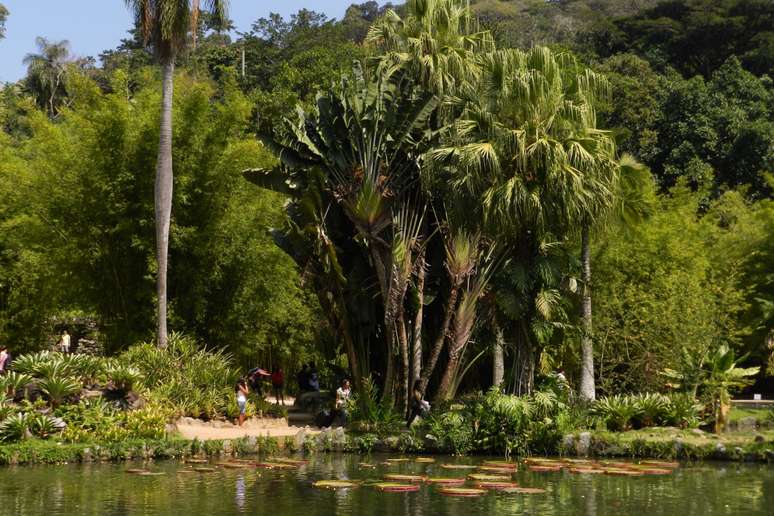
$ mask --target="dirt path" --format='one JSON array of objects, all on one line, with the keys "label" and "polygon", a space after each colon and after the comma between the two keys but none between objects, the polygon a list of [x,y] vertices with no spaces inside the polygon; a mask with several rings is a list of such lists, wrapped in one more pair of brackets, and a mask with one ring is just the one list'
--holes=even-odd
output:
[{"label": "dirt path", "polygon": [[319,433],[319,430],[309,428],[305,429],[301,427],[291,426],[262,427],[245,426],[241,427],[235,426],[216,428],[206,426],[192,425],[185,425],[177,424],[177,430],[181,437],[190,440],[197,439],[201,441],[206,440],[227,440],[240,438],[248,436],[282,438],[290,436],[295,436],[299,431],[304,430],[309,434],[314,434]]}]

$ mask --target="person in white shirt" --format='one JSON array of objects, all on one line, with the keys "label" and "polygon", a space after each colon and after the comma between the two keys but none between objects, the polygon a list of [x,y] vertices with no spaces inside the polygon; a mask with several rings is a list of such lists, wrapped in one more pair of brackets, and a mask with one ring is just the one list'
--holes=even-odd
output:
[{"label": "person in white shirt", "polygon": [[339,421],[343,426],[346,422],[347,416],[347,404],[351,395],[351,386],[349,380],[345,379],[342,384],[336,391],[335,409],[334,416],[334,421]]},{"label": "person in white shirt", "polygon": [[10,355],[9,354],[6,346],[0,346],[0,375],[5,374],[8,360]]},{"label": "person in white shirt", "polygon": [[60,350],[64,353],[70,353],[70,336],[67,331],[68,330],[63,330],[60,340],[59,344],[60,346]]}]

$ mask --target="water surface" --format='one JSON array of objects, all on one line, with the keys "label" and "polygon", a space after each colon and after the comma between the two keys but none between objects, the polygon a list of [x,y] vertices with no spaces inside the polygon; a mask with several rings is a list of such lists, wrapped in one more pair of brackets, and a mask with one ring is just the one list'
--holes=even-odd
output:
[{"label": "water surface", "polygon": [[[208,473],[180,473],[192,465],[173,462],[0,467],[0,515],[204,515],[253,514],[279,516],[384,515],[434,515],[444,514],[460,516],[507,515],[640,515],[645,516],[774,515],[774,466],[757,464],[709,463],[682,466],[672,475],[627,478],[604,475],[579,475],[566,472],[532,473],[522,467],[513,477],[521,486],[546,488],[546,494],[509,494],[492,492],[481,498],[451,498],[439,494],[435,486],[422,486],[419,492],[406,494],[382,493],[368,486],[342,491],[319,490],[311,486],[317,479],[376,479],[387,473],[419,473],[431,476],[464,476],[469,472],[440,469],[442,462],[479,463],[483,458],[436,457],[435,464],[408,463],[386,466],[381,464],[387,456],[320,454],[310,458],[310,462],[296,471],[285,472],[257,469],[221,469]],[[146,477],[129,474],[125,470],[134,467],[146,467],[166,474],[160,476]],[[376,464],[376,469],[363,469],[357,465],[361,462]]]}]

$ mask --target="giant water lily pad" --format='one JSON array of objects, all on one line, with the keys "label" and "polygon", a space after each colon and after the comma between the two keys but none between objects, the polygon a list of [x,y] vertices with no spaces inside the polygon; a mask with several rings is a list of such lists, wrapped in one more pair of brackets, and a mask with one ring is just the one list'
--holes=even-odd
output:
[{"label": "giant water lily pad", "polygon": [[480,466],[477,470],[484,473],[499,474],[503,474],[508,475],[512,474],[517,471],[511,468],[507,468],[491,466]]},{"label": "giant water lily pad", "polygon": [[469,474],[468,477],[471,480],[482,482],[505,482],[511,480],[511,475],[499,475],[479,473]]},{"label": "giant water lily pad", "polygon": [[509,469],[514,471],[518,469],[517,463],[505,461],[491,460],[482,462],[481,468],[492,468]]},{"label": "giant water lily pad", "polygon": [[419,490],[419,485],[415,484],[410,484],[394,482],[382,482],[374,484],[374,486],[381,491],[386,492],[414,492]]},{"label": "giant water lily pad", "polygon": [[242,469],[249,468],[252,466],[249,464],[244,463],[224,462],[220,462],[222,463],[218,463],[218,465],[224,468],[233,469]]},{"label": "giant water lily pad", "polygon": [[569,472],[575,474],[604,474],[605,470],[604,469],[589,467],[578,468],[576,467],[567,468]]},{"label": "giant water lily pad", "polygon": [[403,482],[416,483],[421,483],[426,481],[427,477],[420,475],[394,474],[387,474],[383,476],[386,480]]},{"label": "giant water lily pad", "polygon": [[436,462],[435,459],[428,457],[419,457],[415,459],[415,462],[420,463],[432,463]]},{"label": "giant water lily pad", "polygon": [[541,488],[523,487],[513,487],[509,488],[506,488],[499,491],[509,493],[532,494],[541,494],[546,492],[546,490]]},{"label": "giant water lily pad", "polygon": [[605,474],[609,475],[622,476],[643,476],[644,474],[642,471],[638,471],[633,469],[617,468],[604,468]]},{"label": "giant water lily pad", "polygon": [[185,460],[186,463],[197,464],[204,464],[208,462],[208,460],[207,459],[195,458],[190,458]]},{"label": "giant water lily pad", "polygon": [[555,472],[560,471],[564,466],[557,464],[547,465],[549,464],[543,464],[541,465],[529,465],[528,469],[532,472]]},{"label": "giant water lily pad", "polygon": [[492,489],[496,490],[509,489],[519,487],[518,483],[512,482],[475,482],[474,485],[475,487],[485,489]]},{"label": "giant water lily pad", "polygon": [[486,489],[474,488],[448,487],[444,487],[438,490],[440,493],[447,496],[470,497],[476,497],[481,496],[487,493]]},{"label": "giant water lily pad", "polygon": [[299,459],[285,458],[280,457],[278,458],[271,458],[266,462],[273,463],[287,464],[299,467],[308,464],[308,461]]},{"label": "giant water lily pad", "polygon": [[216,471],[215,470],[215,468],[209,467],[197,467],[193,469],[195,470],[194,471],[202,473],[207,473]]},{"label": "giant water lily pad", "polygon": [[435,477],[431,477],[427,479],[427,483],[441,485],[458,486],[464,484],[466,480],[465,478],[447,478]]},{"label": "giant water lily pad", "polygon": [[313,483],[313,486],[317,488],[328,489],[346,489],[355,488],[360,485],[356,482],[344,480],[320,480]]},{"label": "giant water lily pad", "polygon": [[446,463],[441,465],[441,468],[445,469],[456,470],[467,470],[476,469],[477,467],[476,465],[462,464],[454,464]]},{"label": "giant water lily pad", "polygon": [[673,469],[661,468],[641,468],[637,470],[646,475],[671,475],[674,471]]},{"label": "giant water lily pad", "polygon": [[679,468],[680,465],[679,462],[663,461],[653,461],[647,460],[649,461],[643,461],[640,463],[641,465],[650,466],[657,468],[670,469],[674,469]]},{"label": "giant water lily pad", "polygon": [[374,464],[366,463],[365,463],[362,462],[357,465],[361,468],[368,469],[372,469],[376,467]]},{"label": "giant water lily pad", "polygon": [[293,470],[299,467],[296,465],[284,463],[274,462],[262,462],[260,463],[255,463],[256,467],[265,469],[288,470]]},{"label": "giant water lily pad", "polygon": [[145,471],[137,474],[140,476],[162,476],[166,474],[163,472]]},{"label": "giant water lily pad", "polygon": [[386,462],[391,463],[399,463],[408,462],[411,460],[408,458],[390,458],[386,459]]},{"label": "giant water lily pad", "polygon": [[149,471],[145,469],[136,468],[126,469],[126,473],[135,474],[139,474],[144,473]]}]

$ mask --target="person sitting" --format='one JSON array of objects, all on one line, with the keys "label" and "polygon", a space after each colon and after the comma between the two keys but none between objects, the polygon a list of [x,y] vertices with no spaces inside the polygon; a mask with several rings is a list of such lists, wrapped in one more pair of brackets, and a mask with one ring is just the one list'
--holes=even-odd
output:
[{"label": "person sitting", "polygon": [[299,393],[305,392],[309,390],[309,368],[306,363],[297,374],[297,381],[299,389]]},{"label": "person sitting", "polygon": [[415,380],[413,385],[410,403],[410,408],[409,417],[407,421],[407,427],[411,427],[412,424],[417,417],[423,418],[426,417],[430,409],[430,404],[424,399],[420,388],[420,384],[419,380]]},{"label": "person sitting", "polygon": [[308,385],[310,391],[316,392],[320,392],[320,387],[317,369],[314,363],[310,363],[310,367]]}]

